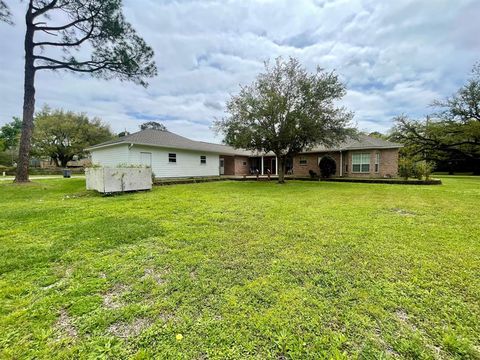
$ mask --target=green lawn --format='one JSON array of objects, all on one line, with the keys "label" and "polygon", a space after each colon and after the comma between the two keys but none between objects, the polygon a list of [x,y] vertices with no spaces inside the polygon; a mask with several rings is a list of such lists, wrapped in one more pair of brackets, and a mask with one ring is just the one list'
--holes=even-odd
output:
[{"label": "green lawn", "polygon": [[433,186],[292,182],[283,186],[272,182],[220,182],[159,187],[150,192],[104,197],[85,191],[83,179],[43,180],[25,187],[0,182],[0,359],[41,358],[78,358],[255,359],[434,358],[480,359],[480,177],[443,177],[444,186]]}]

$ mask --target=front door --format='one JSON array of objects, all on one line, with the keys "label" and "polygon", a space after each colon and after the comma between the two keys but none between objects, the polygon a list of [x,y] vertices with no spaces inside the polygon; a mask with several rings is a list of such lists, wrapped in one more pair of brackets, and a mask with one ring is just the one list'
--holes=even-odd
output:
[{"label": "front door", "polygon": [[224,159],[222,158],[220,158],[220,162],[219,167],[220,171],[220,175],[224,175],[225,170],[224,167]]}]

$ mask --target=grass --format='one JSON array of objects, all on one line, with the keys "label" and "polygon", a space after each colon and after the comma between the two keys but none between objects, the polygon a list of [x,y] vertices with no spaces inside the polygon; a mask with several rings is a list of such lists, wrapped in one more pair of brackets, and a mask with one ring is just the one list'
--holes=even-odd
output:
[{"label": "grass", "polygon": [[103,197],[84,190],[84,179],[44,180],[25,186],[0,183],[0,359],[34,358],[237,359],[342,359],[351,358],[374,359],[390,358],[433,359],[437,358],[480,359],[480,229],[478,206],[480,199],[480,177],[442,177],[443,186],[427,186],[301,182],[292,181],[283,186],[267,182],[220,182],[159,187],[150,192]]}]

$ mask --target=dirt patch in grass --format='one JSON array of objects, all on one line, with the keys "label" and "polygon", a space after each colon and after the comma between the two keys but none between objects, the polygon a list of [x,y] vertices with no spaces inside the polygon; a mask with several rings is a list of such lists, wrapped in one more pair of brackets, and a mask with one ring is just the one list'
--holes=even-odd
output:
[{"label": "dirt patch in grass", "polygon": [[102,295],[103,301],[103,306],[108,309],[116,309],[120,308],[124,306],[124,304],[121,298],[123,294],[125,294],[128,290],[129,292],[129,287],[122,284],[118,284],[114,286],[108,291]]},{"label": "dirt patch in grass", "polygon": [[68,314],[68,313],[65,309],[61,309],[59,318],[58,319],[55,326],[61,335],[61,337],[65,337],[66,336],[72,338],[77,338],[78,333],[73,323],[72,319]]},{"label": "dirt patch in grass", "polygon": [[117,322],[109,326],[108,333],[115,336],[120,338],[125,339],[132,337],[137,336],[144,330],[152,325],[152,320],[143,318],[139,318],[134,320],[134,321],[130,323],[122,322]]},{"label": "dirt patch in grass", "polygon": [[401,216],[416,216],[417,214],[415,212],[399,208],[394,208],[390,211]]},{"label": "dirt patch in grass", "polygon": [[142,280],[151,279],[155,281],[158,285],[163,285],[166,281],[163,276],[169,272],[167,270],[159,271],[156,270],[152,268],[148,268],[144,270],[144,274],[141,279]]}]

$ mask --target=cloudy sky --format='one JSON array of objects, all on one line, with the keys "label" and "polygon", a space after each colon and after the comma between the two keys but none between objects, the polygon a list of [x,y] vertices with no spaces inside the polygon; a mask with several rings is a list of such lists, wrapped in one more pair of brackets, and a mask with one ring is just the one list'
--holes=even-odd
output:
[{"label": "cloudy sky", "polygon": [[[480,1],[474,0],[185,0],[125,0],[125,12],[128,19],[154,50],[159,73],[147,89],[132,84],[98,80],[66,73],[39,72],[37,78],[37,109],[44,104],[101,117],[116,132],[124,130],[135,131],[141,123],[150,120],[162,121],[169,130],[194,139],[221,142],[210,128],[212,120],[222,116],[225,102],[229,95],[238,91],[239,85],[250,83],[263,67],[263,61],[281,55],[298,57],[310,71],[317,66],[337,71],[349,88],[343,103],[355,113],[355,122],[361,131],[385,131],[392,126],[391,118],[402,113],[419,118],[430,111],[428,106],[433,100],[453,93],[467,78],[473,64],[480,59]],[[10,121],[11,117],[20,115],[22,104],[23,32],[22,14],[26,5],[16,0],[7,0],[14,14],[15,27],[0,23],[0,124]]]}]

